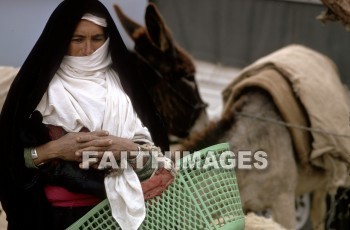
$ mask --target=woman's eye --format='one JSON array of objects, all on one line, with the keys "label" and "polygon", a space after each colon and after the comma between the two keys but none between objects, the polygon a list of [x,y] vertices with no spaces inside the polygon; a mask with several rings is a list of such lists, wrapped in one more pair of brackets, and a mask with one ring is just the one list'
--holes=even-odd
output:
[{"label": "woman's eye", "polygon": [[79,43],[83,42],[83,39],[81,38],[74,38],[73,37],[72,42]]},{"label": "woman's eye", "polygon": [[104,41],[105,39],[105,37],[103,36],[95,36],[97,37],[93,37],[92,40],[96,42]]}]

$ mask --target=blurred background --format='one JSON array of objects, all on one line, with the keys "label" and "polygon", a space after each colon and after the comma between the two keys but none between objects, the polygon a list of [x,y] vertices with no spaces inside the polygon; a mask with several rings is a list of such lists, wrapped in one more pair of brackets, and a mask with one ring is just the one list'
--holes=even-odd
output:
[{"label": "blurred background", "polygon": [[326,9],[319,0],[164,0],[152,0],[157,4],[178,42],[195,57],[199,59],[230,66],[243,67],[264,56],[288,44],[296,43],[305,45],[329,56],[338,66],[343,81],[350,85],[350,70],[349,66],[350,54],[350,35],[340,23],[331,23],[323,24],[315,18]]}]

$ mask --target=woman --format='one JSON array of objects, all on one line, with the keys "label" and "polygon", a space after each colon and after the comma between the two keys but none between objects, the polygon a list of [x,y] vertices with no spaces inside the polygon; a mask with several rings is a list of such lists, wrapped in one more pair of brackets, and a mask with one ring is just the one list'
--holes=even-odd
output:
[{"label": "woman", "polygon": [[[21,68],[11,87],[2,110],[0,119],[1,161],[1,202],[7,216],[9,229],[60,229],[68,226],[101,200],[100,191],[86,190],[86,194],[82,193],[80,185],[75,181],[68,181],[61,178],[56,181],[49,175],[64,174],[66,169],[78,174],[78,178],[87,177],[94,181],[99,174],[90,173],[97,171],[77,171],[84,151],[112,151],[114,156],[119,160],[121,151],[139,150],[138,144],[154,143],[163,150],[169,148],[163,126],[136,70],[134,64],[107,9],[98,0],[65,0],[55,10],[50,17],[40,37]],[[56,208],[54,204],[60,199],[64,199],[69,191],[69,198],[77,199],[62,208]],[[59,213],[62,217],[54,219]],[[73,215],[69,220],[66,215]],[[64,197],[54,197],[58,194]]]}]

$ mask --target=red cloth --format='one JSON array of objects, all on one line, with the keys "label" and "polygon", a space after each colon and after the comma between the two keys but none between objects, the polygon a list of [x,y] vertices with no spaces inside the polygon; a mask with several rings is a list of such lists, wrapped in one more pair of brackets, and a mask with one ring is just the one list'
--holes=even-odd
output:
[{"label": "red cloth", "polygon": [[167,189],[169,185],[173,182],[175,178],[167,169],[163,168],[161,168],[155,172],[155,175],[151,177],[151,178],[145,181],[141,182],[142,189],[144,194],[144,199],[147,200],[153,198],[153,197],[161,195],[162,192]]},{"label": "red cloth", "polygon": [[45,188],[45,193],[48,200],[51,205],[57,207],[74,207],[91,206],[96,205],[102,201],[101,199],[95,196],[89,194],[75,193],[69,191],[63,187],[57,186],[46,185]]}]

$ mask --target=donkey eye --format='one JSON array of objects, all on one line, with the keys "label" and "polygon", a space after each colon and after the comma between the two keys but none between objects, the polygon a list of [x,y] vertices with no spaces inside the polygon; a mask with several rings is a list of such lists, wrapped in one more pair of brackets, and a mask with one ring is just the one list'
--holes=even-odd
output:
[{"label": "donkey eye", "polygon": [[186,76],[187,80],[194,81],[195,81],[195,79],[194,74],[188,74],[190,75]]}]

